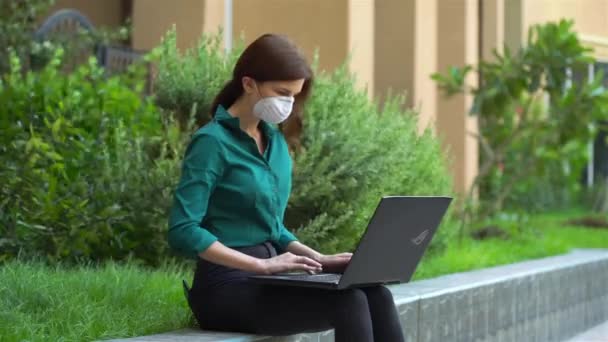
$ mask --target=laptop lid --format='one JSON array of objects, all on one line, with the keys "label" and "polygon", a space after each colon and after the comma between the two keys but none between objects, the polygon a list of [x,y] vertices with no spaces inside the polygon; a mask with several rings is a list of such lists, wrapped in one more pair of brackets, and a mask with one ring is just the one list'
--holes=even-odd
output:
[{"label": "laptop lid", "polygon": [[401,282],[409,282],[416,268],[438,227],[453,198],[445,196],[387,196],[382,198],[373,215],[364,234],[360,240],[350,262],[340,280],[338,288],[345,288],[356,285]]}]

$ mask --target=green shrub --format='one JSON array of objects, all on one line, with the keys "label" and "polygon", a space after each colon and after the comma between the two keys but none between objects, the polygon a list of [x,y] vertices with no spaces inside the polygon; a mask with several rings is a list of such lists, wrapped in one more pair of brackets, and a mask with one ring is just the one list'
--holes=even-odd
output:
[{"label": "green shrub", "polygon": [[167,209],[174,181],[178,174],[177,162],[167,156],[179,155],[183,142],[171,144],[180,140],[178,129],[169,123],[163,125],[160,113],[150,100],[141,98],[143,82],[137,67],[127,75],[106,77],[94,58],[70,74],[59,73],[62,52],[58,49],[52,61],[38,72],[21,73],[18,57],[12,56],[12,73],[4,75],[0,83],[0,189],[0,260],[11,258],[18,253],[42,255],[51,260],[123,258],[129,255],[153,264],[167,251],[165,238]]},{"label": "green shrub", "polygon": [[37,20],[52,6],[55,0],[31,0],[27,1],[19,0],[13,1],[4,1],[0,2],[0,46],[3,46],[0,50],[0,74],[8,72],[10,63],[8,49],[10,47],[23,59],[29,58],[30,54],[35,50],[42,47],[33,40],[33,34],[38,24]]},{"label": "green shrub", "polygon": [[194,120],[208,121],[211,103],[216,95],[232,75],[232,70],[238,56],[236,53],[225,55],[221,47],[221,35],[209,37],[204,36],[196,47],[188,50],[182,55],[176,47],[176,35],[175,26],[165,36],[161,45],[151,53],[156,54],[158,61],[158,72],[155,82],[155,95],[157,104],[162,108],[173,113],[185,130],[194,115]]},{"label": "green shrub", "polygon": [[[416,133],[416,114],[404,109],[402,98],[390,97],[381,111],[376,103],[369,100],[365,92],[357,90],[352,75],[343,67],[331,73],[319,73],[316,78],[312,97],[305,109],[302,142],[303,148],[294,155],[295,172],[292,191],[286,215],[286,225],[294,229],[300,239],[314,247],[326,252],[352,249],[382,195],[428,195],[432,194],[451,195],[451,183],[439,143],[429,130],[419,137]],[[155,54],[159,60],[159,76],[155,84],[160,105],[179,116],[188,114],[205,115],[217,91],[231,77],[230,73],[243,48],[238,48],[226,55],[219,51],[218,37],[203,37],[197,46],[181,55],[177,53],[175,31],[170,31]],[[433,248],[444,245],[452,234],[445,224],[433,241]]]}]

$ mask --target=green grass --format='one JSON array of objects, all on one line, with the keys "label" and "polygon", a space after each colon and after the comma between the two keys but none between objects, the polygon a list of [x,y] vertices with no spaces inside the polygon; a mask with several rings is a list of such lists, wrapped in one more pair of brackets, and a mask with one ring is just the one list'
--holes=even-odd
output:
[{"label": "green grass", "polygon": [[108,262],[99,267],[84,266],[76,267],[49,267],[40,262],[13,262],[5,263],[0,269],[0,341],[88,341],[118,337],[142,335],[177,329],[191,324],[189,310],[184,300],[180,279],[190,279],[190,273],[175,265],[167,265],[158,270],[151,270],[129,263]]},{"label": "green grass", "polygon": [[[157,270],[152,270],[130,263],[109,262],[99,266],[64,267],[60,265],[49,267],[40,262],[11,261],[0,267],[0,341],[84,341],[151,334],[190,326],[194,323],[184,298],[180,279],[192,280],[191,264],[168,263]],[[466,239],[459,243],[455,241],[442,253],[425,256],[414,277],[415,280],[447,274],[565,253],[572,248],[608,248],[608,230],[589,229],[562,225],[567,219],[582,216],[584,212],[575,210],[567,212],[532,216],[526,226],[525,233],[510,241],[491,239],[480,242]]]},{"label": "green grass", "polygon": [[[608,248],[608,229],[602,230],[564,224],[570,219],[585,216],[584,212],[580,210],[571,210],[566,212],[541,214],[531,216],[526,224],[523,232],[508,240],[493,238],[479,242],[472,239],[464,239],[460,242],[456,240],[451,244],[441,254],[424,256],[412,280],[417,280],[439,276],[445,274],[460,272],[554,255],[567,253],[573,248]],[[505,225],[497,222],[488,222]]]}]

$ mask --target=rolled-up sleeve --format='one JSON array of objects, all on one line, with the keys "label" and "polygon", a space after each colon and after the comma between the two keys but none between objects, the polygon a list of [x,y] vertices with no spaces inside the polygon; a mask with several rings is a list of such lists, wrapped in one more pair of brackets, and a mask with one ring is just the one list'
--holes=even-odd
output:
[{"label": "rolled-up sleeve", "polygon": [[[297,237],[283,224],[288,201],[291,190],[292,184],[292,175],[291,177],[292,169],[290,156],[285,159],[289,162],[283,171],[282,177],[285,177],[287,184],[287,188],[285,192],[285,197],[284,204],[281,211],[280,222],[280,228],[277,241],[275,242],[281,249],[285,251],[290,243],[294,241],[298,241]],[[282,139],[284,150],[287,156],[289,156],[286,143],[284,139]]]},{"label": "rolled-up sleeve", "polygon": [[295,235],[288,230],[282,223],[280,233],[278,240],[276,242],[282,250],[286,250],[289,243],[293,242],[298,240]]},{"label": "rolled-up sleeve", "polygon": [[174,193],[173,203],[170,211],[168,237],[169,246],[177,253],[188,258],[195,259],[199,258],[198,254],[204,251],[214,242],[219,239],[201,225],[207,211],[210,197],[225,168],[225,160],[221,144],[215,137],[203,134],[194,136],[186,151],[182,167],[181,177]]}]

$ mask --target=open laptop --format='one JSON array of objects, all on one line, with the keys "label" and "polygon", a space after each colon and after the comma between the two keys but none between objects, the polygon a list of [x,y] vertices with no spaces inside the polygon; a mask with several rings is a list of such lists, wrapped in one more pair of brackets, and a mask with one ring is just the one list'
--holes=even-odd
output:
[{"label": "open laptop", "polygon": [[439,225],[453,198],[444,196],[386,196],[381,199],[352,257],[343,274],[322,273],[316,274],[310,274],[304,273],[294,274],[255,275],[248,277],[259,283],[331,289],[344,289],[354,287],[361,287],[382,284],[401,283],[409,281]]}]

